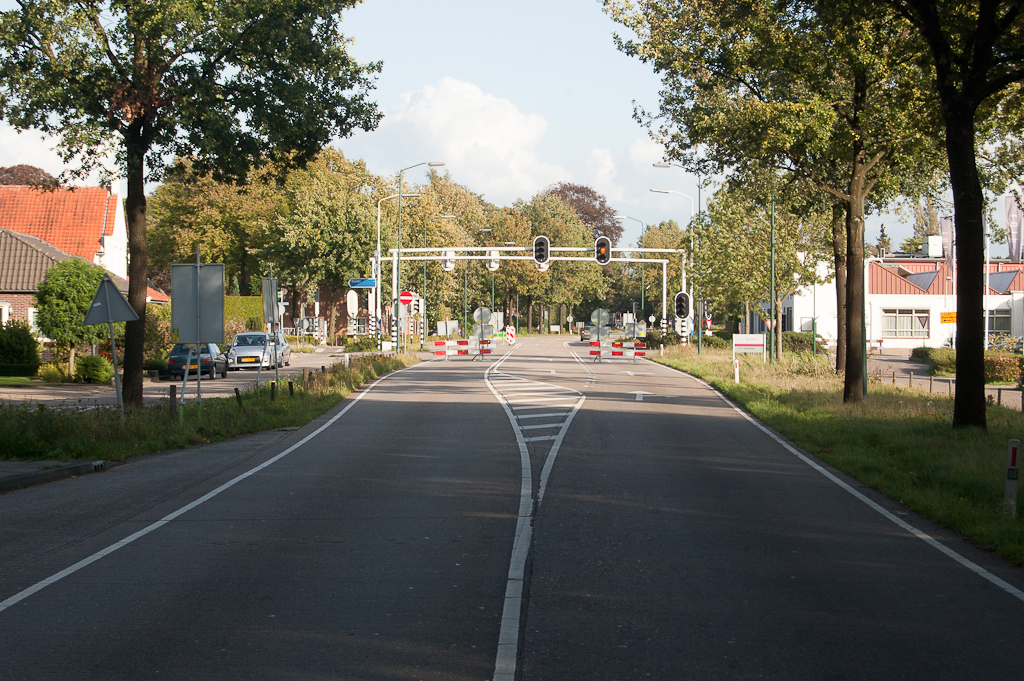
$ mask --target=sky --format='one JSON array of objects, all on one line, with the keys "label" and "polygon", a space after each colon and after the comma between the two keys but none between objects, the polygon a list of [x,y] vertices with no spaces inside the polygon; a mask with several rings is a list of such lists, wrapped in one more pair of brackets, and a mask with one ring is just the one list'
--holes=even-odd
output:
[{"label": "sky", "polygon": [[[588,185],[605,195],[613,208],[632,219],[623,219],[624,243],[636,243],[642,223],[653,224],[672,218],[685,225],[700,200],[704,206],[713,187],[698,192],[696,177],[679,168],[655,169],[652,164],[662,160],[663,150],[633,118],[635,106],[655,111],[661,82],[649,66],[616,50],[612,34],[624,31],[602,12],[599,0],[520,0],[511,3],[488,0],[368,0],[345,13],[341,26],[351,40],[350,53],[360,62],[383,61],[383,68],[372,95],[385,116],[378,129],[334,142],[349,158],[363,158],[373,174],[393,175],[401,168],[431,161],[444,161],[451,178],[499,206],[529,198],[556,182],[567,181]],[[65,168],[49,143],[32,131],[19,134],[0,121],[0,167],[28,162],[55,174]],[[869,217],[866,232],[873,244],[883,223],[895,246],[913,232],[898,216]],[[426,176],[426,165],[406,172],[407,180],[421,183]],[[651,188],[666,189],[688,195],[652,193]],[[0,9],[11,9],[14,0],[0,0]]]}]

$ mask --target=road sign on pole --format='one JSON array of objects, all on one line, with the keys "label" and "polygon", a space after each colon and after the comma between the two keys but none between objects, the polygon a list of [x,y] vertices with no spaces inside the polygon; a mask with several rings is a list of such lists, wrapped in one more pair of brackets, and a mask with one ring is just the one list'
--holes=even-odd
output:
[{"label": "road sign on pole", "polygon": [[349,278],[349,288],[376,288],[376,279],[372,278]]},{"label": "road sign on pole", "polygon": [[402,291],[399,296],[399,301],[404,305],[408,305],[412,302],[414,297],[412,293],[408,291]]}]

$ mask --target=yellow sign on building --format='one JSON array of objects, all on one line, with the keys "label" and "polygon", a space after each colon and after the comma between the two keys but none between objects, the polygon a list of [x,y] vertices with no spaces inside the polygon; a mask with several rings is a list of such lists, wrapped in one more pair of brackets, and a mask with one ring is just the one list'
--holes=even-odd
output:
[{"label": "yellow sign on building", "polygon": [[954,312],[941,312],[940,315],[941,323],[945,324],[948,323],[956,323],[957,321],[956,317],[958,313]]}]

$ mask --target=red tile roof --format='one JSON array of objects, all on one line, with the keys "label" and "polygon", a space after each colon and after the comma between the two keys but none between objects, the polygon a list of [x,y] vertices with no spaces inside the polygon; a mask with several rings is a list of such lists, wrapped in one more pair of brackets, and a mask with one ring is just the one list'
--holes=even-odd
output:
[{"label": "red tile roof", "polygon": [[92,263],[97,252],[101,250],[100,236],[113,234],[119,198],[101,187],[83,187],[45,191],[29,186],[0,186],[0,227],[37,237],[67,253],[81,257]]}]

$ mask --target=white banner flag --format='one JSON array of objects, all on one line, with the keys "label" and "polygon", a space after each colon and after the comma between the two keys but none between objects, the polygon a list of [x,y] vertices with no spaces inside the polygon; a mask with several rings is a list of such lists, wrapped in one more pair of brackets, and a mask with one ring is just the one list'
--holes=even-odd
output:
[{"label": "white banner flag", "polygon": [[941,217],[939,221],[940,223],[940,231],[943,249],[947,266],[951,271],[953,267],[953,221],[952,217]]},{"label": "white banner flag", "polygon": [[1020,262],[1021,257],[1022,235],[1022,213],[1021,208],[1017,201],[1015,196],[1010,195],[1005,198],[1006,206],[1006,221],[1009,244],[1009,256],[1012,262],[1016,263]]}]

